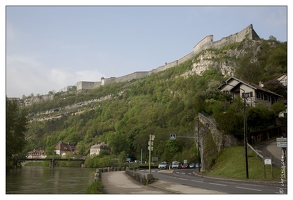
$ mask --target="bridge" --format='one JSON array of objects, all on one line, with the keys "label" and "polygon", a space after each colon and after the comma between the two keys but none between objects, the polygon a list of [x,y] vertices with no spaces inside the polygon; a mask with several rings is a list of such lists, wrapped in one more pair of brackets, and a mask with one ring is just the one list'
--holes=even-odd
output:
[{"label": "bridge", "polygon": [[85,158],[21,158],[23,159],[18,159],[18,162],[33,161],[50,161],[49,167],[52,168],[54,168],[54,162],[57,161],[75,161],[82,162],[83,165],[85,161]]}]

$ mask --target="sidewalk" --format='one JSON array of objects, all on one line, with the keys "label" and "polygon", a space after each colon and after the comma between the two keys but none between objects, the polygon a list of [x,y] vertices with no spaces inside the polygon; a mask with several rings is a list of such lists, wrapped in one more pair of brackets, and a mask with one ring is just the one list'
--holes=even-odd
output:
[{"label": "sidewalk", "polygon": [[271,157],[273,161],[277,166],[281,166],[281,158],[282,152],[281,148],[277,147],[277,143],[276,140],[272,140],[270,141],[264,142],[258,145],[257,144],[257,148],[262,155],[267,157]]},{"label": "sidewalk", "polygon": [[165,181],[157,180],[153,183],[149,184],[146,186],[138,182],[128,175],[123,171],[115,171],[109,172],[102,173],[102,182],[108,194],[223,194],[223,193],[216,191],[209,190],[192,187]]}]

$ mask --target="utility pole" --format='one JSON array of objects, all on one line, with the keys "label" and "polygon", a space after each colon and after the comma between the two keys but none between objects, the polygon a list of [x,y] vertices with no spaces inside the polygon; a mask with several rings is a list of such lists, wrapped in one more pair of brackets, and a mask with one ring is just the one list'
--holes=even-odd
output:
[{"label": "utility pole", "polygon": [[197,139],[198,153],[198,162],[200,166],[199,167],[199,171],[200,173],[200,168],[201,164],[199,163],[201,163],[200,154],[199,139],[199,127],[200,129],[199,125],[200,127],[199,119],[198,117],[198,130]]},{"label": "utility pole", "polygon": [[149,172],[151,175],[151,151],[153,151],[153,141],[155,137],[155,135],[149,135],[149,139],[148,143],[149,147],[148,145],[149,155]]}]

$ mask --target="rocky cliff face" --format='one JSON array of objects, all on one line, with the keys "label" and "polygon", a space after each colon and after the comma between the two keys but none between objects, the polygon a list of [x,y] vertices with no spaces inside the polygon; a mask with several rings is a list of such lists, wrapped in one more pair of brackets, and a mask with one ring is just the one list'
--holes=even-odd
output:
[{"label": "rocky cliff face", "polygon": [[234,76],[237,67],[237,63],[241,58],[241,57],[249,52],[253,52],[253,56],[251,58],[251,62],[257,62],[257,54],[261,51],[260,40],[245,40],[240,43],[236,43],[229,46],[221,49],[211,49],[205,50],[198,54],[193,60],[192,70],[183,74],[183,76],[187,76],[193,74],[202,75],[204,71],[211,69],[215,69],[221,73],[225,77]]}]

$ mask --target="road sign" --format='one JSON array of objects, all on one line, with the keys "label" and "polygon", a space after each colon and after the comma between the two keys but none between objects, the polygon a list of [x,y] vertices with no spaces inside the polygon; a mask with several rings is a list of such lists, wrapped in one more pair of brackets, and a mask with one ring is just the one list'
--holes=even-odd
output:
[{"label": "road sign", "polygon": [[265,158],[264,161],[264,165],[271,165],[272,164],[271,159],[272,158]]},{"label": "road sign", "polygon": [[158,160],[158,157],[152,157],[152,161],[155,162],[159,161]]},{"label": "road sign", "polygon": [[[150,150],[150,146],[148,146],[148,150]],[[151,151],[153,151],[153,147],[151,147]]]},{"label": "road sign", "polygon": [[153,141],[148,141],[148,145],[153,146]]},{"label": "road sign", "polygon": [[155,135],[150,135],[150,140],[154,141],[153,140],[155,139]]},{"label": "road sign", "polygon": [[170,134],[170,138],[171,140],[175,140],[176,138],[176,134]]},{"label": "road sign", "polygon": [[276,138],[276,141],[279,142],[287,142],[287,138]]},{"label": "road sign", "polygon": [[277,142],[277,147],[281,147],[282,148],[287,147],[287,141],[285,142]]}]

